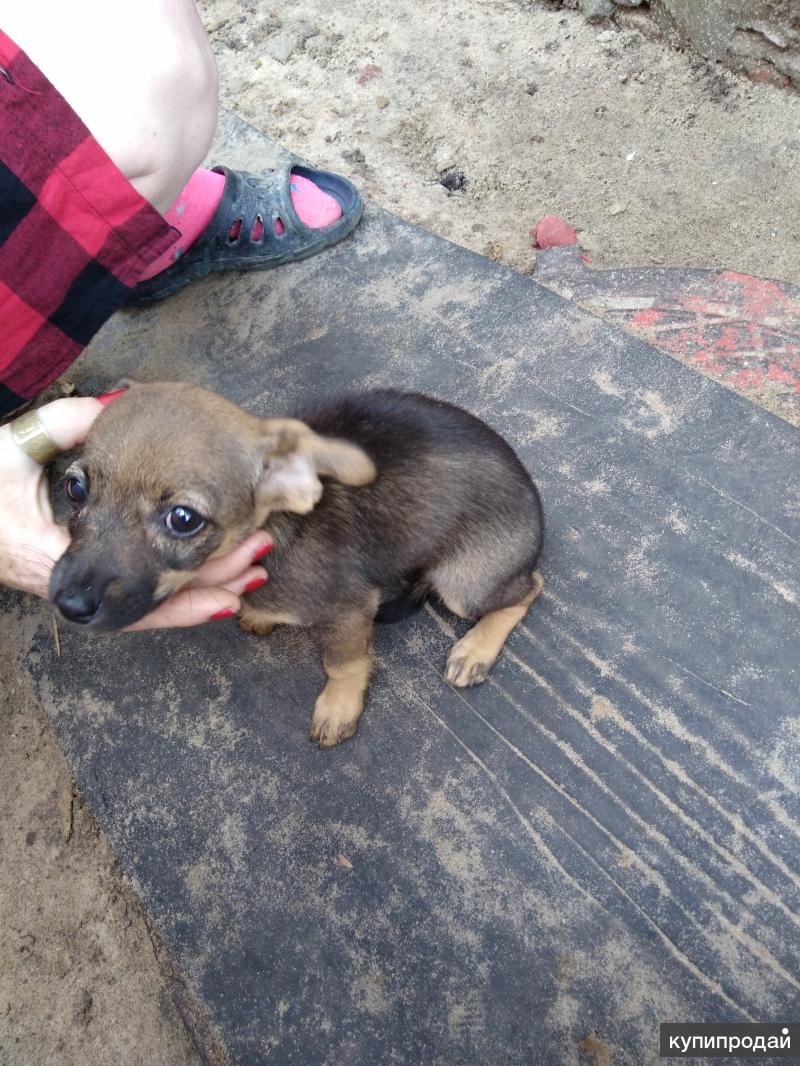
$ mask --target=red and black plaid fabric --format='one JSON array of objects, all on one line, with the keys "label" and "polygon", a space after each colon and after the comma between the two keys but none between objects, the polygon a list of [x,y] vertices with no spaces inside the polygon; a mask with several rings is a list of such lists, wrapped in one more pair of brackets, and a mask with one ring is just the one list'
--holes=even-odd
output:
[{"label": "red and black plaid fabric", "polygon": [[77,115],[27,56],[0,30],[0,416],[31,399],[70,365],[107,319],[122,305],[145,268],[175,241],[177,232],[142,198],[97,143]]}]

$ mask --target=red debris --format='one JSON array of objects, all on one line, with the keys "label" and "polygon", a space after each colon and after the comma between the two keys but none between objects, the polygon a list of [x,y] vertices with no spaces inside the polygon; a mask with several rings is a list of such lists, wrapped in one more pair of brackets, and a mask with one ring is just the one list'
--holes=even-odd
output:
[{"label": "red debris", "polygon": [[536,226],[529,230],[533,246],[542,249],[578,243],[575,229],[563,218],[553,215],[547,215],[542,218]]},{"label": "red debris", "polygon": [[376,64],[368,64],[363,67],[357,77],[357,84],[362,85],[378,77],[382,74],[382,67]]},{"label": "red debris", "polygon": [[769,84],[777,88],[786,89],[791,86],[792,82],[790,77],[781,73],[768,61],[761,60],[745,69],[745,72],[750,79],[756,83]]}]

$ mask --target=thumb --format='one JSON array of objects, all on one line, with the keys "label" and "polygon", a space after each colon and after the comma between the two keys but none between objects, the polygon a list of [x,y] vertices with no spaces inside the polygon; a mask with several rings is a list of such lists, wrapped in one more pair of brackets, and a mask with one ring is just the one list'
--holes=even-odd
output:
[{"label": "thumb", "polygon": [[38,409],[38,413],[42,423],[60,450],[68,450],[85,440],[94,421],[103,410],[103,405],[94,398],[69,397],[54,401]]}]

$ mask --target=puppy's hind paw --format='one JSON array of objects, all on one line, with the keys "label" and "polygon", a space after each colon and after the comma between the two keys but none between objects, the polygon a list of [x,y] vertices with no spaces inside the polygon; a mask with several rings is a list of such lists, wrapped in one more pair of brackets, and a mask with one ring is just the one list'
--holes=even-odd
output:
[{"label": "puppy's hind paw", "polygon": [[494,661],[483,661],[480,649],[472,647],[462,639],[452,648],[448,657],[444,678],[447,683],[455,687],[467,687],[479,684],[485,680]]}]

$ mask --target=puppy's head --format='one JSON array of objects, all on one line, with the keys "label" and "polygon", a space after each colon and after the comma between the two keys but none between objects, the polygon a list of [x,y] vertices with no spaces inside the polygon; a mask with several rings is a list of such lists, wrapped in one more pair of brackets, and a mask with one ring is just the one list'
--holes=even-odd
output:
[{"label": "puppy's head", "polygon": [[309,512],[322,495],[321,474],[351,485],[365,485],[375,477],[374,465],[362,450],[347,442],[318,436],[302,422],[289,419],[258,419],[205,389],[183,384],[134,385],[98,417],[80,455],[69,467],[59,488],[70,499],[70,545],[53,570],[50,587],[51,600],[65,618],[96,630],[115,630],[134,623],[191,578],[198,567],[210,557],[225,553],[263,524],[270,511]]}]

